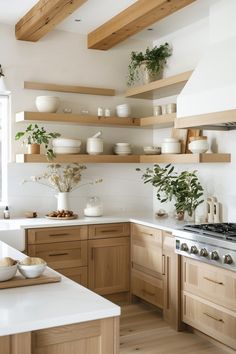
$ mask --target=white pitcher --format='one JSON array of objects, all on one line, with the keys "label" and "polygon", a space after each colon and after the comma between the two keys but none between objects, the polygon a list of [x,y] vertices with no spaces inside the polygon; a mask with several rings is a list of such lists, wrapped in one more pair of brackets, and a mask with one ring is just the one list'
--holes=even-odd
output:
[{"label": "white pitcher", "polygon": [[55,196],[57,199],[57,210],[61,211],[62,210],[70,210],[69,207],[69,192],[60,192]]}]

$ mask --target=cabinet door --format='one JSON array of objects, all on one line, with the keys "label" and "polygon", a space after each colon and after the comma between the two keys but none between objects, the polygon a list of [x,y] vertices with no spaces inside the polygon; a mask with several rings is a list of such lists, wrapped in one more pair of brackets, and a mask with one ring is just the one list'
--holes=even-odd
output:
[{"label": "cabinet door", "polygon": [[50,267],[57,270],[57,269],[77,267],[86,266],[87,264],[87,241],[76,241],[72,242],[59,242],[50,244],[46,244],[28,245],[28,255],[34,257],[39,257],[45,260]]},{"label": "cabinet door", "polygon": [[182,286],[183,290],[190,292],[195,295],[200,296],[208,300],[228,308],[235,311],[236,305],[236,272],[224,269],[211,265],[206,264],[198,261],[183,257],[182,264]]},{"label": "cabinet door", "polygon": [[163,246],[164,268],[164,305],[163,312],[164,320],[177,330],[180,328],[180,274],[180,257],[175,252],[175,240],[171,233],[163,232]]},{"label": "cabinet door", "polygon": [[164,267],[162,253],[162,233],[160,230],[133,224],[131,234],[131,254],[132,268],[133,268],[151,275],[160,277],[160,276],[164,271]]},{"label": "cabinet door", "polygon": [[92,240],[88,241],[89,255],[89,288],[102,295],[115,293],[129,291],[129,271],[130,273],[129,241],[129,237],[123,237],[119,238]]},{"label": "cabinet door", "polygon": [[57,269],[57,271],[65,276],[78,283],[85,287],[87,287],[88,286],[87,281],[87,267],[76,267],[74,268],[67,268]]}]

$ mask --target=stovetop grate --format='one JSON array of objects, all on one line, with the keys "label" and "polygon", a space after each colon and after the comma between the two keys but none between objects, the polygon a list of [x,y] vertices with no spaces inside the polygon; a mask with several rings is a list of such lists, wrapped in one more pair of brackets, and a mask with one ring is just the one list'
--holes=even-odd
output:
[{"label": "stovetop grate", "polygon": [[217,223],[213,224],[208,224],[190,225],[186,225],[184,226],[184,230],[191,231],[195,232],[195,233],[208,236],[212,236],[223,239],[236,241],[236,223]]}]

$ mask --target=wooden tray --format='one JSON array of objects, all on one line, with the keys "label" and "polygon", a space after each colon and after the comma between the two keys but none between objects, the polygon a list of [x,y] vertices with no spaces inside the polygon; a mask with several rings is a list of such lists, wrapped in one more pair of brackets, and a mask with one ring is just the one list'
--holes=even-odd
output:
[{"label": "wooden tray", "polygon": [[57,217],[47,216],[46,214],[45,218],[55,220],[70,220],[77,219],[78,217],[78,215],[76,214],[72,215],[74,216],[66,217]]},{"label": "wooden tray", "polygon": [[27,278],[24,278],[17,270],[16,276],[15,276],[11,279],[6,281],[0,282],[0,289],[4,289],[20,287],[44,284],[59,282],[61,281],[61,276],[54,274],[56,273],[49,269],[46,269],[42,275],[40,277],[31,279]]}]

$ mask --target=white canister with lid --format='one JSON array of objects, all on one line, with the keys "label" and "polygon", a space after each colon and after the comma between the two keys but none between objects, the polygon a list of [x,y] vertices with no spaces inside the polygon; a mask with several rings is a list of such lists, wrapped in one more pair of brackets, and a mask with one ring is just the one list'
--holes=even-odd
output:
[{"label": "white canister with lid", "polygon": [[181,144],[179,140],[175,138],[166,138],[162,144],[161,146],[161,150],[162,154],[179,154],[181,151]]},{"label": "white canister with lid", "polygon": [[103,153],[103,140],[104,139],[91,137],[87,139],[87,143],[86,150],[88,154],[93,155],[98,155]]},{"label": "white canister with lid", "polygon": [[90,217],[98,217],[103,215],[103,206],[101,201],[99,197],[92,197],[88,199],[86,207],[84,210],[84,215]]}]

